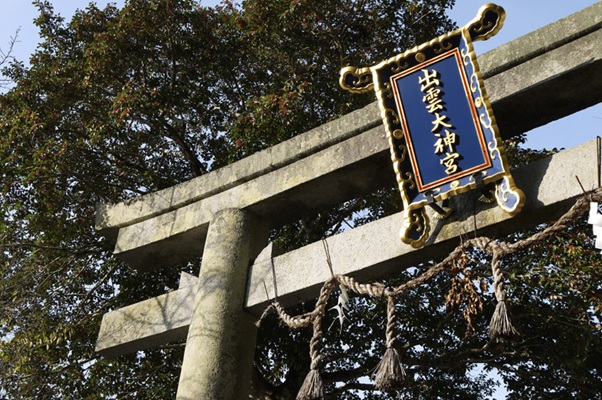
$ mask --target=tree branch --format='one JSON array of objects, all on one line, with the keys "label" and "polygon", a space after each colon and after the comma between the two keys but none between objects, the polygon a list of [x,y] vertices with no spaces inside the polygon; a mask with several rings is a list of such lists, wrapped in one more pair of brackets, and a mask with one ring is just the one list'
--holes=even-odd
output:
[{"label": "tree branch", "polygon": [[[14,49],[14,47],[17,41],[21,27],[16,30],[16,31],[14,36],[10,36],[8,46],[8,50],[5,51],[0,48],[0,67],[3,67],[9,60],[15,58],[12,56]],[[10,79],[2,77],[0,80],[0,88],[6,88],[11,81]]]}]

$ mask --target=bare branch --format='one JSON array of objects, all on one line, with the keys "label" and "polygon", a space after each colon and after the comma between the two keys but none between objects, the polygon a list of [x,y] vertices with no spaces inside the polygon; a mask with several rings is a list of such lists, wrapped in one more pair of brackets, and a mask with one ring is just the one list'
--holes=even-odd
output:
[{"label": "bare branch", "polygon": [[21,28],[18,28],[16,31],[14,36],[10,36],[9,40],[8,49],[6,51],[1,48],[0,49],[0,66],[2,66],[11,59],[14,58],[12,55],[15,45],[18,41],[18,36]]},{"label": "bare branch", "polygon": [[[5,67],[8,62],[12,59],[14,59],[13,53],[14,51],[15,45],[18,41],[19,32],[21,28],[19,27],[15,32],[14,36],[10,36],[7,50],[5,50],[0,47],[0,68]],[[12,81],[8,78],[7,78],[2,74],[0,74],[0,88],[7,88]]]}]

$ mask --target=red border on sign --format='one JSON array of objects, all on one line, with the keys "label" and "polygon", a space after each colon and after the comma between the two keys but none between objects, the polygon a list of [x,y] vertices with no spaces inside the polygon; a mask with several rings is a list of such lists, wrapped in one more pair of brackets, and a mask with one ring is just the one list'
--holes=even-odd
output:
[{"label": "red border on sign", "polygon": [[[471,93],[469,84],[465,69],[460,67],[461,63],[460,49],[456,48],[448,52],[440,55],[400,73],[393,75],[390,79],[399,113],[403,130],[407,137],[406,142],[411,163],[416,179],[419,193],[427,190],[465,177],[482,170],[492,167],[492,163],[490,158],[483,131]],[[465,96],[467,100],[472,117],[475,129],[485,163],[470,168],[436,181],[425,184],[423,183],[411,138],[411,133],[408,126],[406,114],[403,105],[396,83],[397,80],[418,70],[429,66],[445,58],[454,56],[456,60],[456,64],[461,78]]]}]

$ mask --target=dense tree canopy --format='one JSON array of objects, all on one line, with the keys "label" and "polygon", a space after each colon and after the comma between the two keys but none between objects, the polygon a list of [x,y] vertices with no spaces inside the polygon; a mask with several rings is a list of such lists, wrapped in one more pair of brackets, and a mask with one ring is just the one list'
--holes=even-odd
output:
[{"label": "dense tree canopy", "polygon": [[[198,259],[174,269],[138,274],[112,256],[107,242],[94,229],[95,202],[118,202],[193,178],[293,136],[373,101],[373,96],[352,96],[338,87],[338,71],[344,65],[368,65],[451,29],[453,25],[444,13],[454,0],[247,0],[239,4],[226,1],[214,9],[192,0],[128,0],[122,9],[110,5],[101,10],[92,4],[67,21],[57,15],[49,1],[38,1],[41,44],[26,65],[15,61],[2,73],[15,84],[0,99],[0,395],[10,398],[173,398],[183,353],[182,344],[172,344],[112,360],[99,359],[93,348],[103,313],[160,294],[175,286],[180,270],[198,271]],[[594,398],[602,393],[600,323],[600,260],[582,223],[578,222],[554,242],[504,260],[510,276],[510,295],[523,336],[518,343],[491,343],[486,336],[487,317],[494,306],[491,292],[483,291],[484,310],[468,329],[460,314],[444,308],[454,274],[443,274],[430,284],[410,292],[400,303],[404,358],[411,379],[404,393],[413,398],[484,398],[494,388],[488,370],[498,370],[513,398],[543,397],[555,393],[563,397]],[[392,395],[378,392],[366,377],[379,360],[383,337],[383,303],[357,298],[348,318],[354,321],[341,338],[336,328],[327,332],[325,351],[330,361],[324,375],[330,397],[341,399],[386,399]],[[310,332],[285,330],[275,318],[267,318],[260,330],[256,361],[259,385],[279,398],[293,398],[309,366],[307,348]],[[397,208],[385,189],[368,199],[360,199],[279,231],[283,245],[296,246],[337,231],[342,220],[360,207],[372,206],[364,221]],[[488,283],[487,258],[476,254],[465,270],[455,273]],[[423,264],[392,278],[391,283],[405,281],[429,266]]]}]

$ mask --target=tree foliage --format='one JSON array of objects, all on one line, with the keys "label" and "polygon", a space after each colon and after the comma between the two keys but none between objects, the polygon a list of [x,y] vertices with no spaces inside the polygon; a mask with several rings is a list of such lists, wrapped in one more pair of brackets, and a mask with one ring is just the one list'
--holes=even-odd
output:
[{"label": "tree foliage", "polygon": [[[199,269],[196,259],[177,268],[140,274],[113,257],[106,241],[94,229],[95,203],[122,201],[193,178],[319,125],[373,101],[371,96],[353,96],[338,88],[338,70],[347,64],[368,65],[453,28],[443,12],[454,0],[287,0],[228,2],[211,9],[191,0],[128,0],[121,9],[111,5],[101,9],[92,4],[67,21],[55,13],[49,1],[36,1],[41,43],[27,65],[13,61],[2,73],[15,84],[0,97],[0,248],[0,394],[8,398],[170,398],[175,393],[183,349],[178,343],[107,361],[93,353],[101,317],[107,311],[158,295],[176,286],[179,271]],[[467,334],[461,315],[442,308],[453,276],[443,276],[403,298],[399,327],[404,356],[412,379],[405,393],[417,398],[482,398],[491,392],[492,382],[485,372],[492,368],[499,371],[514,398],[535,397],[548,393],[597,395],[600,391],[599,356],[600,351],[598,257],[580,224],[547,248],[532,249],[508,262],[512,302],[525,336],[521,343],[491,344],[483,332],[493,306],[491,293],[483,292],[484,312],[474,318],[475,332]],[[324,376],[332,399],[387,398],[363,378],[378,361],[384,338],[383,303],[357,299],[349,317],[353,322],[342,339],[335,328],[328,331],[326,351],[330,359]],[[265,322],[260,334],[256,362],[265,388],[281,398],[293,397],[308,369],[308,332],[288,332],[274,319]],[[388,188],[371,198],[358,199],[279,231],[285,246],[296,246],[340,230],[342,221],[360,208],[371,207],[360,219],[368,220],[395,209]],[[396,280],[405,281],[429,266],[424,264],[400,273]],[[487,280],[482,261],[471,267],[478,279]],[[484,366],[484,373],[475,372],[476,365]]]}]

